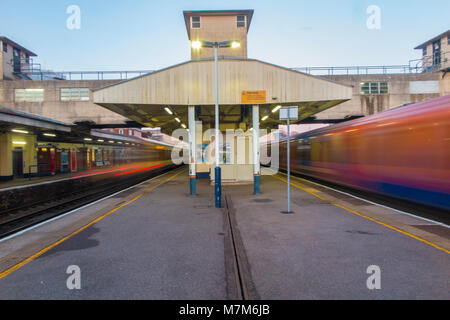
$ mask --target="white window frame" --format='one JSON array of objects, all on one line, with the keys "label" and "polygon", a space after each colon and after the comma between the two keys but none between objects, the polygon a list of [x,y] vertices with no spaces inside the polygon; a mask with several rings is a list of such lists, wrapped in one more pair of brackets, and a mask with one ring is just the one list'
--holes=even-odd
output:
[{"label": "white window frame", "polygon": [[[90,92],[89,88],[60,88],[60,101],[66,102],[73,101],[87,102],[90,101]],[[83,95],[82,94],[82,89],[85,93],[87,89],[87,96]],[[66,95],[62,92],[66,90]]]},{"label": "white window frame", "polygon": [[[201,27],[201,17],[199,16],[191,16],[190,19],[191,29],[200,29]],[[199,18],[199,21],[195,21],[194,23],[193,18]],[[192,24],[197,23],[200,25],[197,27]]]},{"label": "white window frame", "polygon": [[[236,26],[239,28],[246,28],[247,24],[247,16],[245,15],[240,15],[236,16]],[[243,22],[238,20],[240,16],[241,17],[243,16],[244,18],[244,26],[239,26],[238,23],[241,22]]]},{"label": "white window frame", "polygon": [[[389,94],[389,83],[387,82],[362,82],[360,85],[360,94],[363,95],[378,95]],[[365,85],[368,84],[369,86],[369,92],[367,93],[362,91],[363,84],[364,85]],[[386,84],[387,90],[387,92],[381,92],[381,84]],[[373,92],[372,89],[372,85],[375,84],[377,85],[377,89],[376,92]]]},{"label": "white window frame", "polygon": [[31,88],[27,88],[29,89],[15,89],[15,102],[43,102],[44,100],[45,90],[41,88],[35,88],[37,89]]}]

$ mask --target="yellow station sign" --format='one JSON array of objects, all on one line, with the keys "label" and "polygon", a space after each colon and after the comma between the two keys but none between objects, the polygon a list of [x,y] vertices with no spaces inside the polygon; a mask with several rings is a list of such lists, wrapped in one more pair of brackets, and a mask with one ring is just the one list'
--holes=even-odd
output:
[{"label": "yellow station sign", "polygon": [[266,103],[266,91],[264,90],[258,90],[254,91],[242,91],[241,99],[241,103],[244,104],[248,104],[253,103],[257,104],[258,103]]}]

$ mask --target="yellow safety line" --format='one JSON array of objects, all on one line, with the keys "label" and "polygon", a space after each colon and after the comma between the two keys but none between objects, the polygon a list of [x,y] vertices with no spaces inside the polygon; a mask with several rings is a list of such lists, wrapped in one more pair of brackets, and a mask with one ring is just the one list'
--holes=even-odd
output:
[{"label": "yellow safety line", "polygon": [[5,277],[43,254],[48,251],[77,234],[84,230],[118,210],[130,204],[138,199],[145,194],[152,191],[161,185],[171,180],[180,174],[183,170],[179,170],[181,171],[175,174],[163,181],[157,184],[151,188],[137,196],[131,200],[117,207],[105,214],[97,218],[86,225],[82,227],[61,239],[36,253],[19,263],[11,267],[0,274],[0,279]]},{"label": "yellow safety line", "polygon": [[[410,237],[422,242],[433,247],[437,249],[445,252],[450,255],[450,251],[431,242],[416,236],[407,232],[385,223],[357,212],[339,204],[331,203],[335,206],[343,209],[352,213],[381,225]],[[319,191],[311,188],[310,190],[301,187],[291,182],[291,185],[308,193],[322,200],[330,202],[328,200],[318,195],[314,192],[310,191],[311,189],[317,192]],[[287,180],[281,178],[274,175],[272,177],[282,181],[287,182]]]},{"label": "yellow safety line", "polygon": [[[297,185],[291,182],[290,184],[301,190],[302,190],[312,195],[313,195],[318,198],[325,201],[329,201],[328,200],[322,197],[315,193],[318,192],[320,192],[319,191],[313,188],[304,188]],[[273,177],[281,181],[286,182],[287,182],[287,180],[274,175],[271,177]]]}]

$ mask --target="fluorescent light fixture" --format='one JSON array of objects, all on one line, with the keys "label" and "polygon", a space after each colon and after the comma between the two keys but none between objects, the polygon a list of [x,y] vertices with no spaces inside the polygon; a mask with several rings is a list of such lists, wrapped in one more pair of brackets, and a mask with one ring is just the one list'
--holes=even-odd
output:
[{"label": "fluorescent light fixture", "polygon": [[180,123],[181,121],[179,118],[175,118],[176,121]]},{"label": "fluorescent light fixture", "polygon": [[56,137],[56,134],[48,133],[44,133],[43,135],[45,136],[52,137]]},{"label": "fluorescent light fixture", "polygon": [[43,89],[25,89],[25,91],[30,92],[41,92],[45,90]]},{"label": "fluorescent light fixture", "polygon": [[90,138],[84,138],[84,141],[92,141],[92,139]]},{"label": "fluorescent light fixture", "polygon": [[26,145],[26,142],[20,141],[12,141],[13,144],[22,145]]},{"label": "fluorescent light fixture", "polygon": [[200,41],[192,41],[192,45],[191,43],[193,49],[198,49],[202,48],[202,42]]},{"label": "fluorescent light fixture", "polygon": [[272,113],[274,113],[278,111],[280,109],[281,109],[282,106],[280,105],[276,106],[272,111]]},{"label": "fluorescent light fixture", "polygon": [[100,142],[104,142],[104,140],[100,139],[96,141]]},{"label": "fluorescent light fixture", "polygon": [[239,48],[240,46],[240,42],[236,41],[233,41],[231,45],[232,48]]},{"label": "fluorescent light fixture", "polygon": [[122,144],[122,142],[118,142],[118,144]]},{"label": "fluorescent light fixture", "polygon": [[186,129],[186,125],[185,124],[181,124],[182,127]]},{"label": "fluorescent light fixture", "polygon": [[29,132],[24,130],[14,129],[10,131],[13,131],[11,132],[19,133],[28,134]]},{"label": "fluorescent light fixture", "polygon": [[109,143],[114,143],[114,141],[110,140]]},{"label": "fluorescent light fixture", "polygon": [[174,113],[168,108],[166,106],[165,109],[164,107],[165,111],[171,115]]},{"label": "fluorescent light fixture", "polygon": [[267,116],[267,115],[263,117],[262,120],[263,121],[267,120],[269,116]]}]

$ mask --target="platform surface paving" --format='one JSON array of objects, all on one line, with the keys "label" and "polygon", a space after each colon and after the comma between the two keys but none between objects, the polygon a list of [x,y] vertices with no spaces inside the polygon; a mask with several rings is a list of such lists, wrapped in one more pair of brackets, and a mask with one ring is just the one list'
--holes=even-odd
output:
[{"label": "platform surface paving", "polygon": [[[115,196],[0,243],[0,299],[227,299],[227,290],[224,245],[224,225],[222,211],[214,208],[213,188],[205,180],[197,183],[198,196],[190,196],[187,170],[183,168],[168,173]],[[261,195],[252,195],[253,185],[224,186],[224,193],[230,197],[239,232],[243,242],[253,282],[261,299],[450,299],[450,255],[446,250],[449,240],[444,236],[421,231],[417,226],[431,226],[431,223],[374,206],[365,202],[315,188],[293,178],[292,207],[294,214],[288,215],[281,213],[286,207],[284,175],[262,176]],[[66,272],[70,265],[80,266],[81,274],[81,290],[68,290],[66,283],[69,276]],[[370,290],[367,286],[367,268],[374,265],[380,268],[381,289]]]}]

